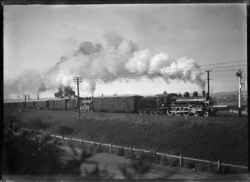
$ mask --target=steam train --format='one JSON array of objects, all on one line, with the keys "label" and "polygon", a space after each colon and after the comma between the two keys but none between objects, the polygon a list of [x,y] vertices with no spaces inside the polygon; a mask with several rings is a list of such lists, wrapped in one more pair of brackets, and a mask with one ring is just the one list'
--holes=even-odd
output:
[{"label": "steam train", "polygon": [[[168,94],[166,93],[160,94],[150,97],[145,97],[138,95],[112,96],[108,97],[104,96],[98,97],[93,97],[79,98],[79,104],[81,112],[118,112],[137,113],[141,114],[162,115],[166,114],[170,116],[174,115],[178,116],[182,115],[187,116],[192,115],[197,116],[202,115],[206,117],[210,115],[214,115],[216,112],[216,110],[212,108],[214,103],[212,98],[210,97],[203,91],[200,97],[197,92],[194,92],[192,96],[186,91],[183,96],[180,94],[172,93]],[[61,98],[59,99],[31,100],[26,102],[26,109],[35,109],[58,110],[78,110],[78,98]],[[19,102],[8,102],[4,103],[4,108],[25,108],[25,101]]]}]

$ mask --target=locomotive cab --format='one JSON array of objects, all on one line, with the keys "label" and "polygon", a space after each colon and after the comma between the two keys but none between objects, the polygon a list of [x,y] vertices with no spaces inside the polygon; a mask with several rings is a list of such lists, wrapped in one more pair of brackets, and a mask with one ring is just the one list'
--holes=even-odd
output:
[{"label": "locomotive cab", "polygon": [[159,110],[162,114],[166,114],[168,112],[166,111],[170,109],[168,108],[172,105],[175,105],[176,101],[177,98],[180,97],[178,94],[172,93],[168,94],[164,93],[166,94],[159,94],[155,96],[157,99],[157,104],[159,108]]}]

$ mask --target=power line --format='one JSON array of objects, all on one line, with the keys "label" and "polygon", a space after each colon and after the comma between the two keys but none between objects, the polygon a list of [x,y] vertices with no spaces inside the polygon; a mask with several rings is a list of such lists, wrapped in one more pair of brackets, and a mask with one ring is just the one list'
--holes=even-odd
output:
[{"label": "power line", "polygon": [[[109,78],[114,78],[114,79],[118,78],[133,77],[139,77],[146,76],[151,74],[162,74],[165,72],[161,72],[157,71],[159,72],[147,72],[147,74],[145,75],[144,72],[140,73],[127,73],[116,75],[110,75],[106,76],[106,75],[93,76],[85,77],[81,77],[84,79],[92,79]],[[195,72],[206,71],[208,69],[219,69],[224,68],[235,67],[244,66],[248,64],[243,64],[241,65],[232,65],[228,66],[214,67],[210,67],[205,69],[193,70],[191,71]],[[247,60],[238,60],[236,61],[231,61],[220,63],[210,64],[204,65],[200,65],[200,67],[212,66],[213,65],[218,65],[231,63],[242,62]],[[168,71],[181,71],[186,69],[184,68],[178,68],[174,69],[168,69]],[[219,71],[213,71],[216,72],[221,72]],[[223,72],[225,71],[220,71]],[[235,71],[234,69],[233,71]]]},{"label": "power line", "polygon": [[[209,69],[217,69],[222,68],[235,67],[240,65],[233,65],[229,66],[218,67],[206,68]],[[248,64],[243,64],[239,66],[244,66]]]},{"label": "power line", "polygon": [[199,66],[204,66],[217,65],[223,64],[232,63],[241,62],[246,61],[248,60],[239,60],[235,61],[231,61],[220,63],[211,64],[205,65],[201,65]]},{"label": "power line", "polygon": [[[83,79],[91,79],[108,78],[115,78],[113,79],[119,78],[132,77],[130,76],[134,77],[149,76],[147,75],[153,74],[157,75],[158,74],[164,74],[164,72],[159,72],[160,71],[156,72],[147,72],[146,76],[144,73],[130,73],[115,75],[111,75],[107,76],[103,75],[87,77],[83,77]],[[205,69],[195,70],[191,70],[194,72],[206,71],[208,69],[217,69],[226,68],[235,67],[237,66],[238,68],[238,65],[234,65],[232,66],[216,67],[209,68]],[[167,71],[183,71],[186,69],[184,68],[179,68],[175,69],[170,69]],[[224,70],[221,71],[217,70],[213,72],[224,72]],[[231,70],[234,71],[236,70]],[[244,65],[246,65],[245,63]]]},{"label": "power line", "polygon": [[[217,70],[213,71],[213,73],[222,72],[228,72],[233,71],[237,71],[239,69],[235,70],[237,69],[232,69],[230,70]],[[244,68],[240,68],[243,69],[245,69],[243,70],[248,69],[246,67]]]}]

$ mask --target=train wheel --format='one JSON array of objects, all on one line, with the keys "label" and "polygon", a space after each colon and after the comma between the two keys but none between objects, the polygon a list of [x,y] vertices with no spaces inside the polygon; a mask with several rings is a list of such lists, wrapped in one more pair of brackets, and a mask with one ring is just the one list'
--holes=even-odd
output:
[{"label": "train wheel", "polygon": [[172,116],[173,115],[173,111],[174,110],[170,109],[168,110],[167,111],[167,115]]},{"label": "train wheel", "polygon": [[205,111],[204,114],[205,117],[208,117],[209,116],[209,112],[207,111]]},{"label": "train wheel", "polygon": [[185,116],[189,116],[190,112],[188,108],[184,108],[183,112],[184,110],[183,115]]},{"label": "train wheel", "polygon": [[196,113],[194,113],[194,116],[197,117],[199,115],[196,111]]},{"label": "train wheel", "polygon": [[180,111],[182,111],[178,108],[177,107],[175,114],[176,116],[180,116],[181,115]]}]

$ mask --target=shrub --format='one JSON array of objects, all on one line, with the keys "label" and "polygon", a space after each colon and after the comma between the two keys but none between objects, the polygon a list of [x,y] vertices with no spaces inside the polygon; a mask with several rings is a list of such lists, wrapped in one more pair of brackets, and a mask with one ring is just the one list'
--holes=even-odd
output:
[{"label": "shrub", "polygon": [[135,160],[137,159],[134,151],[132,149],[132,153],[130,150],[125,150],[125,155],[124,153],[125,158]]},{"label": "shrub", "polygon": [[[4,141],[3,160],[2,164],[3,170],[3,175],[57,175],[61,174],[79,176],[84,174],[84,179],[104,179],[108,177],[108,173],[104,170],[100,170],[96,162],[88,161],[86,160],[92,156],[92,155],[80,149],[69,146],[62,146],[62,144],[55,139],[47,135],[43,136],[38,132],[14,131],[13,128],[9,128],[4,131],[4,135],[5,139]],[[95,164],[95,168],[91,171],[87,171],[81,168],[83,163]]]},{"label": "shrub", "polygon": [[203,172],[207,171],[207,164],[205,163],[197,162],[195,165],[195,169],[199,170],[197,171],[202,171]]},{"label": "shrub", "polygon": [[125,156],[125,151],[123,147],[121,148],[119,148],[117,154],[117,156]]},{"label": "shrub", "polygon": [[100,144],[94,147],[94,152],[97,153],[102,153],[103,151],[102,145]]},{"label": "shrub", "polygon": [[162,156],[161,159],[161,164],[166,166],[175,167],[179,165],[179,159],[167,157],[166,156]]},{"label": "shrub", "polygon": [[212,162],[208,164],[207,167],[207,172],[212,173],[216,172],[217,171],[217,167],[215,163],[214,165]]},{"label": "shrub", "polygon": [[196,162],[192,161],[184,160],[183,165],[184,168],[194,169],[196,166]]},{"label": "shrub", "polygon": [[103,147],[102,150],[103,148],[103,152],[108,153],[110,153],[110,147],[105,146],[101,146]]},{"label": "shrub", "polygon": [[15,131],[11,129],[4,130],[5,141],[4,139],[4,163],[3,168],[6,174],[27,174],[31,175],[52,174],[58,174],[60,171],[60,164],[58,156],[60,155],[61,151],[58,146],[62,145],[56,141],[52,141],[51,137],[47,135],[43,136],[42,137],[40,133],[36,132],[19,131]]},{"label": "shrub", "polygon": [[150,153],[140,152],[139,159],[138,157],[139,160],[148,162],[153,163],[155,162],[155,157],[153,152]]}]

